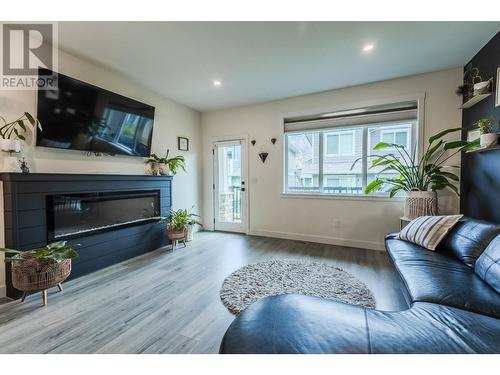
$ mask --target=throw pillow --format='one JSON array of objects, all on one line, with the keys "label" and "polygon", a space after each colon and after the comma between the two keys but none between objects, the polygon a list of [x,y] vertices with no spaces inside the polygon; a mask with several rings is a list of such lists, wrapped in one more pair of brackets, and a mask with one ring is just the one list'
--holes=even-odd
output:
[{"label": "throw pillow", "polygon": [[414,219],[403,228],[399,234],[399,239],[411,242],[430,250],[434,251],[440,242],[459,220],[464,215],[448,215],[444,216],[422,216]]}]

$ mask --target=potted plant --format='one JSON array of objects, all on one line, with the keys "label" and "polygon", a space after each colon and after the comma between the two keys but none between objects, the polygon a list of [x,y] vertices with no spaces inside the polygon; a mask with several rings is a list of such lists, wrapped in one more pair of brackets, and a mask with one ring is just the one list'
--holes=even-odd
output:
[{"label": "potted plant", "polygon": [[151,154],[151,155],[146,161],[146,163],[151,165],[151,171],[153,175],[165,175],[172,176],[176,174],[179,168],[185,171],[185,158],[180,155],[172,158],[168,158],[169,154],[169,150],[168,148],[165,157],[159,157],[155,154]]},{"label": "potted plant", "polygon": [[78,256],[78,253],[64,241],[61,241],[49,244],[47,246],[26,251],[22,251],[4,248],[0,248],[1,251],[12,255],[5,258],[5,262],[11,262],[12,283],[15,288],[23,292],[21,302],[23,302],[28,292],[37,291],[42,291],[42,296],[43,304],[47,305],[47,290],[52,287],[57,286],[62,291],[62,282],[71,274],[71,259]]},{"label": "potted plant", "polygon": [[[387,189],[391,198],[401,191],[406,192],[404,215],[406,219],[412,219],[419,216],[430,215],[437,215],[437,191],[449,188],[458,195],[458,189],[454,184],[460,180],[456,174],[449,171],[450,168],[460,168],[456,166],[448,166],[444,164],[457,153],[477,147],[478,140],[471,142],[459,140],[451,141],[446,141],[442,139],[446,134],[463,130],[460,128],[454,128],[445,130],[429,138],[427,147],[420,159],[416,159],[414,150],[411,156],[403,145],[380,142],[373,149],[380,150],[389,149],[395,151],[384,155],[368,155],[372,159],[370,168],[381,168],[374,180],[365,187],[365,194],[377,192],[383,189]],[[392,173],[392,177],[383,176],[387,172]],[[353,163],[352,168],[360,158]]]},{"label": "potted plant", "polygon": [[184,246],[186,246],[186,229],[189,224],[190,220],[188,210],[184,209],[180,209],[178,210],[170,210],[169,216],[160,220],[161,223],[167,223],[167,236],[172,242],[173,250],[179,241],[183,242]]},{"label": "potted plant", "polygon": [[155,154],[151,154],[150,157],[145,160],[145,163],[149,165],[151,174],[155,176],[158,175],[159,175],[159,170],[160,158]]},{"label": "potted plant", "polygon": [[0,125],[0,149],[4,151],[8,151],[19,152],[21,148],[20,140],[26,141],[24,134],[27,130],[28,126],[32,126],[34,128],[38,127],[41,131],[41,125],[39,121],[33,116],[29,112],[24,112],[24,114],[16,120],[11,122],[7,122],[4,117],[0,116],[0,120],[3,124]]},{"label": "potted plant", "polygon": [[[196,219],[200,217],[200,216],[189,211],[188,212],[188,223],[186,227],[186,241],[189,242],[193,240],[194,227],[197,225],[202,226],[202,224]],[[191,209],[191,211],[194,207],[194,205]]]},{"label": "potted plant", "polygon": [[498,134],[494,131],[494,127],[496,120],[492,118],[484,118],[479,120],[478,120],[476,124],[479,129],[481,134],[480,137],[480,147],[485,148],[494,146],[497,144]]}]

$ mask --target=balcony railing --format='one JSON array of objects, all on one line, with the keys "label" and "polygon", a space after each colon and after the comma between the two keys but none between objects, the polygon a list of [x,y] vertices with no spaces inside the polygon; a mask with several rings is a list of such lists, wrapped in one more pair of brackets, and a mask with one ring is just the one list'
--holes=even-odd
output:
[{"label": "balcony railing", "polygon": [[[337,186],[333,187],[329,186],[330,187],[324,187],[321,193],[328,194],[363,194],[363,187],[349,187]],[[307,193],[320,193],[320,189],[317,187],[288,187],[287,192]]]},{"label": "balcony railing", "polygon": [[221,221],[228,222],[241,222],[241,186],[229,186],[227,192],[219,192],[219,217]]}]

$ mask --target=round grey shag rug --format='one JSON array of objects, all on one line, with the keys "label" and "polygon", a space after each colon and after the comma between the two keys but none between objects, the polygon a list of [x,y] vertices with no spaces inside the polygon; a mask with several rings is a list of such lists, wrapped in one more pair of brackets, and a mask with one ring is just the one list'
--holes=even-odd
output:
[{"label": "round grey shag rug", "polygon": [[375,299],[367,286],[351,274],[329,264],[318,262],[290,261],[279,260],[272,260],[254,264],[243,267],[234,272],[225,279],[220,291],[221,300],[231,313],[238,314],[244,309],[256,301],[265,297],[283,294],[297,294],[320,297],[370,308],[375,308]]}]

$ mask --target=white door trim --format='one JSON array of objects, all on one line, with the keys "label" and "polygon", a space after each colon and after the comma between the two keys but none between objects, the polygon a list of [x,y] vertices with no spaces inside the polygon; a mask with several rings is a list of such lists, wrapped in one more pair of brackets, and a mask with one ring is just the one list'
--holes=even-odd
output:
[{"label": "white door trim", "polygon": [[241,141],[242,146],[242,181],[245,181],[245,191],[241,198],[242,202],[242,222],[241,233],[249,234],[250,222],[250,217],[249,210],[250,212],[249,201],[250,190],[249,177],[249,160],[248,135],[236,135],[232,136],[211,137],[212,161],[212,169],[211,180],[212,194],[210,195],[212,208],[210,212],[212,225],[215,231],[215,212],[216,208],[215,187],[216,164],[215,151],[215,143],[223,144],[225,142]]}]

